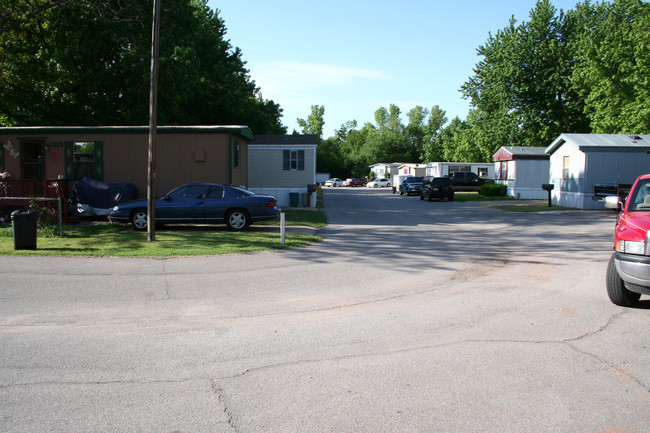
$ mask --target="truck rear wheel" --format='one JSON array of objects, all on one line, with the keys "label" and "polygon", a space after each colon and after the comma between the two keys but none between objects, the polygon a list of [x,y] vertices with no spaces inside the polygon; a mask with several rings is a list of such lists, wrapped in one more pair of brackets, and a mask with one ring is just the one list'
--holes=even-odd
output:
[{"label": "truck rear wheel", "polygon": [[616,269],[614,255],[612,255],[609,260],[606,277],[606,284],[608,296],[612,303],[625,307],[632,307],[637,303],[641,295],[637,293],[628,290]]}]

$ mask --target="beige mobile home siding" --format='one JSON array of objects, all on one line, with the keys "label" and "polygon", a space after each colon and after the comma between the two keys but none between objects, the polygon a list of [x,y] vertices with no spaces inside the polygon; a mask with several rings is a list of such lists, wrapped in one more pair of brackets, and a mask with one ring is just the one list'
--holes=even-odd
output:
[{"label": "beige mobile home siding", "polygon": [[[247,186],[247,149],[248,143],[245,138],[251,132],[245,127],[223,127],[242,132],[240,137],[236,132],[220,131],[218,126],[207,132],[205,127],[184,127],[184,131],[178,131],[159,129],[157,136],[155,171],[155,194],[159,196],[184,183],[201,182],[230,183],[234,185]],[[0,141],[19,150],[21,140],[42,139],[47,149],[44,156],[45,178],[55,178],[65,174],[64,153],[66,148],[50,146],[51,143],[95,141],[103,143],[103,181],[110,183],[119,183],[126,182],[135,184],[138,189],[140,197],[146,196],[148,171],[148,129],[139,127],[102,127],[98,128],[68,127],[28,127],[24,128],[7,128],[14,133],[0,133]],[[4,167],[15,179],[20,177],[20,157],[13,158],[5,152]],[[238,143],[240,147],[239,167],[233,167],[235,147]]]},{"label": "beige mobile home siding", "polygon": [[[305,147],[297,146],[283,146],[249,145],[249,156],[248,161],[249,179],[249,188],[265,188],[269,187],[278,188],[295,188],[299,186],[304,187],[314,182],[315,170],[315,163],[314,146]],[[305,150],[305,170],[283,170],[283,150]]]},{"label": "beige mobile home siding", "polygon": [[[188,134],[167,134],[163,135],[159,134],[156,161],[157,189],[160,188],[160,192],[165,192],[174,187],[182,184],[198,182],[229,182],[228,154],[228,135],[220,136]],[[201,153],[203,157],[196,160],[196,151]],[[107,172],[112,167],[107,167]]]},{"label": "beige mobile home siding", "polygon": [[[156,149],[156,196],[164,193],[175,187],[186,183],[203,182],[228,183],[246,186],[246,142],[226,134],[159,134]],[[129,138],[128,143],[121,143],[119,152],[112,151],[105,145],[105,182],[133,182],[140,189],[142,185],[145,189],[139,191],[146,191],[148,155],[148,137],[125,135],[124,138]],[[234,150],[229,147],[240,144],[240,168],[230,168]]]}]

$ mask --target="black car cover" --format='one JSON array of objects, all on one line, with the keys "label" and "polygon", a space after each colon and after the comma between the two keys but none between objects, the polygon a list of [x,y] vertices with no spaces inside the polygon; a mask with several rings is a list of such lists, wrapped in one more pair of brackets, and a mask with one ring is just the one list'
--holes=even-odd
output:
[{"label": "black car cover", "polygon": [[70,208],[76,210],[79,215],[84,216],[108,215],[114,206],[121,202],[138,198],[138,191],[135,185],[131,183],[106,183],[98,181],[88,176],[75,183],[72,189],[69,202]]}]

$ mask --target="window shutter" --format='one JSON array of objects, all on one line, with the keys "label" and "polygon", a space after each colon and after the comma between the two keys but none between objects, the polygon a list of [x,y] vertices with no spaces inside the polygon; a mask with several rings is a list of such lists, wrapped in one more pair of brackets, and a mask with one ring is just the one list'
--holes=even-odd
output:
[{"label": "window shutter", "polygon": [[103,160],[103,142],[99,141],[95,141],[94,144],[95,159],[94,163],[92,167],[92,174],[93,178],[99,181],[104,181]]},{"label": "window shutter", "polygon": [[283,150],[283,170],[290,170],[290,150]]},{"label": "window shutter", "polygon": [[298,157],[297,170],[303,170],[304,172],[305,160],[305,151],[303,150],[298,150]]},{"label": "window shutter", "polygon": [[70,180],[74,180],[73,165],[73,142],[67,140],[64,144],[64,167],[65,171],[64,175],[66,179]]}]

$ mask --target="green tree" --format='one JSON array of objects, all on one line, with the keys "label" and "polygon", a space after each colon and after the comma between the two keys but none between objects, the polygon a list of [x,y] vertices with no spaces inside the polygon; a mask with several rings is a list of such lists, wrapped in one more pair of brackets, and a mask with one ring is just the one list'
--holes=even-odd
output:
[{"label": "green tree", "polygon": [[639,0],[617,0],[612,3],[603,3],[592,5],[586,2],[578,6],[571,16],[581,32],[576,42],[579,60],[573,77],[575,85],[584,99],[586,112],[590,120],[593,133],[624,133],[633,134],[650,132],[650,86],[647,79],[650,68],[650,4]]},{"label": "green tree", "polygon": [[530,15],[530,21],[518,26],[513,18],[507,27],[490,36],[486,44],[479,47],[478,54],[483,57],[474,70],[475,74],[462,86],[461,90],[465,98],[469,99],[474,109],[473,118],[469,122],[472,126],[470,145],[480,146],[477,153],[485,160],[502,145],[545,146],[563,132],[589,132],[589,126],[584,111],[584,105],[572,83],[571,78],[575,64],[575,53],[570,42],[575,35],[575,26],[552,6],[549,0],[539,0]]},{"label": "green tree", "polygon": [[317,172],[324,173],[328,173],[334,177],[345,177],[347,172],[345,168],[344,160],[344,156],[341,150],[341,141],[336,137],[330,137],[326,139],[320,140],[317,149]]},{"label": "green tree", "polygon": [[[423,162],[441,161],[443,157],[442,149],[437,145],[437,138],[447,121],[446,112],[436,105],[429,110],[423,110],[427,114],[426,123],[422,124],[423,142],[421,147],[419,150],[419,160]],[[407,129],[414,123],[413,118],[409,116],[410,121]],[[416,121],[419,116],[416,116]]]},{"label": "green tree", "polygon": [[407,114],[409,121],[404,130],[406,144],[407,146],[405,160],[412,161],[419,161],[424,153],[427,137],[427,133],[426,129],[427,125],[427,118],[429,114],[428,110],[420,106],[416,106],[410,110]]},{"label": "green tree", "polygon": [[465,121],[462,121],[459,117],[455,117],[445,128],[441,130],[436,140],[436,145],[442,153],[442,157],[438,160],[449,161],[481,161],[482,159],[477,147],[473,141],[471,133],[472,131],[472,125]]},{"label": "green tree", "polygon": [[351,121],[343,125],[336,131],[336,135],[341,141],[341,149],[344,160],[344,166],[346,171],[350,176],[362,178],[368,175],[370,165],[376,161],[371,161],[371,156],[366,145],[368,134],[372,128],[367,124],[358,131],[356,121]]},{"label": "green tree", "polygon": [[376,161],[389,161],[416,162],[404,159],[413,157],[409,151],[405,134],[405,127],[400,119],[401,111],[396,105],[391,104],[388,109],[384,107],[379,108],[375,113],[376,126],[368,125],[365,151],[370,159]]},{"label": "green tree", "polygon": [[300,118],[296,119],[298,124],[302,130],[302,134],[312,134],[322,138],[323,133],[324,121],[324,116],[325,110],[324,106],[312,105],[310,114],[306,120]]},{"label": "green tree", "polygon": [[[0,121],[4,125],[129,125],[146,124],[148,120],[149,64],[151,41],[151,2],[143,0],[128,2],[117,0],[90,1],[86,0],[9,0],[0,17],[0,71]],[[277,104],[262,98],[261,93],[250,78],[239,49],[233,48],[225,38],[226,30],[223,20],[207,6],[207,0],[165,0],[163,4],[161,28],[158,119],[160,124],[247,124],[255,133],[282,133],[286,131],[280,122],[281,110]]]}]

